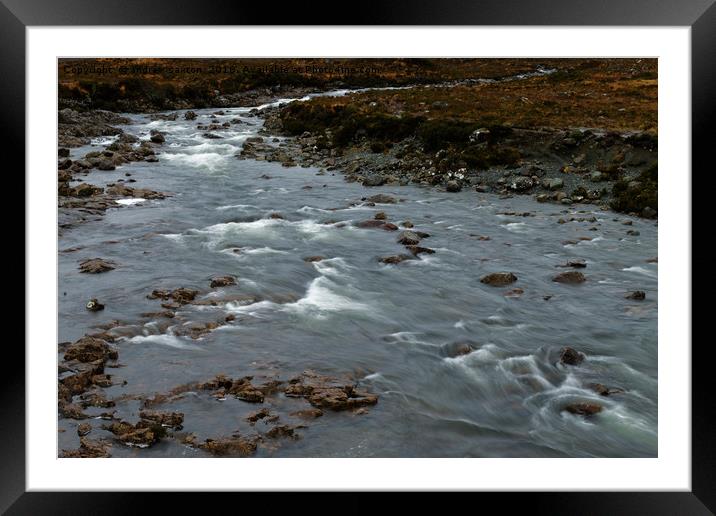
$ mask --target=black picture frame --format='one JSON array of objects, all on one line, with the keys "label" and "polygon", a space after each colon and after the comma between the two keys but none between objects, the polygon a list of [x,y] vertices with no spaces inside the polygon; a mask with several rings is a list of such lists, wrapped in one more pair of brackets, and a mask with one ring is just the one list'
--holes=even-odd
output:
[{"label": "black picture frame", "polygon": [[[692,169],[713,173],[709,125],[714,119],[716,97],[716,8],[713,0],[656,1],[652,0],[548,0],[416,1],[402,0],[382,3],[366,0],[350,14],[337,9],[335,2],[298,2],[268,11],[262,3],[240,3],[227,0],[101,0],[0,0],[0,50],[3,74],[0,98],[5,146],[19,150],[25,143],[25,29],[29,26],[132,25],[498,25],[617,26],[691,26],[692,92]],[[568,514],[711,514],[716,512],[716,435],[713,423],[715,404],[713,394],[716,384],[708,356],[710,341],[692,345],[692,492],[486,493],[477,495],[499,503],[502,510],[527,510],[531,513]],[[0,400],[0,511],[10,514],[102,514],[127,513],[147,508],[146,495],[131,493],[29,493],[25,487],[25,355],[23,347],[5,342],[4,359],[18,365],[4,371]],[[337,502],[350,510],[371,510],[372,500],[352,493],[350,503]],[[163,512],[186,506],[186,495],[162,496]],[[241,508],[264,505],[267,496],[242,494]],[[708,191],[701,187],[692,194],[692,204]],[[710,270],[706,264],[693,259],[693,270]],[[420,504],[423,496],[414,494],[412,499]],[[272,506],[283,498],[271,496]],[[686,348],[690,342],[670,343]],[[24,167],[24,154],[16,167]],[[330,507],[334,502],[329,498],[323,501]]]}]

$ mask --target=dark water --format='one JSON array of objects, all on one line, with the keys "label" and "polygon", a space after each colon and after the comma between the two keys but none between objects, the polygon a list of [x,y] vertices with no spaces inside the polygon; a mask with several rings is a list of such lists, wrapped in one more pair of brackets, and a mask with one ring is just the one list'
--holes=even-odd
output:
[{"label": "dark water", "polygon": [[[582,206],[576,208],[537,203],[529,197],[504,198],[470,191],[451,193],[416,186],[367,188],[313,168],[285,168],[276,163],[237,160],[233,154],[260,128],[261,120],[247,116],[248,108],[227,110],[215,123],[241,117],[246,123],[218,132],[224,139],[206,140],[195,126],[214,110],[199,111],[197,121],[154,121],[136,114],[126,131],[146,139],[151,128],[168,133],[157,163],[133,163],[109,172],[93,171],[87,181],[97,184],[112,183],[129,171],[138,182],[128,185],[173,193],[166,200],[146,201],[108,211],[104,219],[69,230],[59,240],[59,250],[83,245],[83,250],[59,255],[59,341],[76,340],[96,325],[116,319],[137,323],[141,313],[161,310],[158,302],[145,298],[154,288],[194,287],[207,296],[241,292],[268,299],[248,306],[233,303],[212,307],[186,306],[176,313],[193,320],[215,320],[233,312],[236,320],[198,340],[176,336],[159,320],[128,329],[128,338],[117,343],[123,368],[109,371],[128,384],[107,389],[108,396],[160,392],[191,381],[204,381],[222,372],[235,377],[246,374],[287,377],[310,368],[326,374],[351,374],[381,399],[367,414],[329,413],[301,431],[303,437],[272,450],[259,449],[259,456],[377,456],[526,457],[655,456],[657,452],[657,265],[646,260],[657,255],[657,229],[653,222],[634,219],[632,227],[621,224],[628,218]],[[231,434],[255,406],[231,398],[221,403],[191,394],[167,408],[185,412],[185,430],[204,438]],[[423,242],[437,252],[396,266],[382,265],[376,258],[404,252],[394,233],[337,224],[368,219],[383,210],[392,222],[410,221],[432,236]],[[114,445],[113,456],[202,456],[202,452],[168,441],[142,451]],[[586,259],[586,284],[562,285],[551,281],[557,265],[571,259]],[[504,297],[508,288],[481,285],[480,276],[495,271],[514,271],[525,294],[517,298]],[[589,420],[561,412],[562,406],[573,401],[598,401],[606,410]],[[79,274],[77,262],[97,256],[118,262],[117,270],[97,275]],[[586,353],[589,359],[576,368],[558,365],[559,349],[569,345]],[[403,199],[399,204],[350,207],[352,202],[381,192]],[[238,287],[208,289],[209,278],[227,273],[238,277]],[[453,359],[445,351],[455,342],[471,342],[478,351]],[[626,389],[624,394],[602,398],[587,387],[591,382]],[[88,313],[83,306],[93,296],[108,306],[103,312]],[[593,215],[599,222],[556,223],[560,217]],[[119,403],[117,413],[132,419],[139,402]],[[647,292],[646,301],[626,301],[624,292],[639,289]],[[73,430],[60,435],[60,447],[77,447]],[[309,265],[302,257],[321,254],[329,259]],[[499,215],[502,211],[533,212],[533,217]],[[72,158],[91,150],[87,147],[73,151]],[[279,407],[289,401],[279,398],[269,402]],[[60,426],[72,429],[73,422],[61,419]],[[285,220],[265,217],[279,211]],[[563,242],[591,236],[592,241]],[[490,236],[487,242],[470,235]]]}]

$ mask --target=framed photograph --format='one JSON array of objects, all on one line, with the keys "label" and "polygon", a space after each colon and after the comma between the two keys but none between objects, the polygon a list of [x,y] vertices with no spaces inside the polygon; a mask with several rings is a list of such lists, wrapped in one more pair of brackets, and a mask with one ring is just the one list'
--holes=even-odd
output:
[{"label": "framed photograph", "polygon": [[2,510],[12,514],[47,512],[125,513],[143,506],[135,491],[411,491],[510,492],[509,508],[556,514],[590,513],[709,514],[716,510],[711,379],[705,347],[692,346],[691,281],[692,169],[707,169],[705,140],[713,109],[716,9],[709,0],[653,5],[648,1],[588,3],[450,2],[436,6],[403,2],[357,10],[355,19],[331,19],[319,5],[274,12],[222,2],[185,4],[69,1],[47,4],[3,0],[0,8],[5,78],[2,97],[7,147],[24,161],[26,202],[26,347],[9,346],[2,420]]}]

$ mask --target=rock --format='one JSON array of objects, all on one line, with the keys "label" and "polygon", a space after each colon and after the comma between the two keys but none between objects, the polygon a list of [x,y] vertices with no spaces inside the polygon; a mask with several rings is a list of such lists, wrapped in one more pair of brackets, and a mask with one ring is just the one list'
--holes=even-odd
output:
[{"label": "rock", "polygon": [[561,267],[582,268],[586,268],[587,266],[585,260],[580,259],[578,260],[570,260],[565,263],[566,264],[559,265],[556,267]]},{"label": "rock", "polygon": [[407,220],[402,222],[402,226],[406,228],[413,228],[414,226],[414,225],[411,221]]},{"label": "rock", "polygon": [[289,386],[284,390],[284,394],[289,397],[302,397],[307,399],[312,406],[321,409],[329,409],[337,411],[357,408],[376,404],[378,400],[377,396],[369,393],[357,390],[352,382],[344,382],[336,378],[319,375],[311,371],[305,371],[302,375],[289,381]]},{"label": "rock", "polygon": [[142,419],[166,427],[172,428],[176,430],[181,430],[184,418],[184,414],[179,412],[165,412],[150,410],[141,410],[139,416]]},{"label": "rock", "polygon": [[418,245],[407,245],[406,248],[408,250],[414,255],[412,256],[416,256],[420,254],[434,254],[435,250],[429,248],[417,246]]},{"label": "rock", "polygon": [[355,224],[358,228],[369,229],[373,228],[377,229],[381,229],[389,231],[394,231],[399,228],[393,224],[384,222],[385,221],[371,219],[371,220],[362,221]]},{"label": "rock", "polygon": [[93,258],[80,262],[79,267],[81,273],[87,273],[96,274],[105,272],[116,269],[116,264],[113,262],[99,258]]},{"label": "rock", "polygon": [[385,212],[379,212],[374,215],[374,219],[377,220],[386,220],[387,217]]},{"label": "rock", "polygon": [[403,261],[408,260],[413,258],[413,256],[404,254],[399,254],[401,255],[396,255],[383,257],[378,260],[382,263],[389,264],[397,264]]},{"label": "rock", "polygon": [[161,132],[156,130],[151,130],[150,135],[150,141],[157,144],[161,144],[165,142],[165,137],[164,133]]},{"label": "rock", "polygon": [[510,186],[511,189],[520,192],[524,192],[532,188],[534,185],[533,181],[527,177],[517,177]]},{"label": "rock", "polygon": [[64,170],[70,168],[73,163],[73,161],[68,158],[67,158],[60,160],[58,163],[58,170]]},{"label": "rock", "polygon": [[549,179],[547,179],[544,183],[546,188],[550,190],[557,190],[563,187],[564,186],[564,182],[562,178],[553,178]]},{"label": "rock", "polygon": [[66,450],[62,450],[61,457],[64,458],[102,458],[111,457],[108,450],[111,445],[103,441],[97,441],[82,437],[80,439],[80,445],[79,449],[70,451]]},{"label": "rock", "polygon": [[625,392],[624,390],[619,388],[609,388],[604,385],[599,383],[595,383],[588,386],[597,393],[602,396],[609,396],[613,394],[617,394]]},{"label": "rock", "polygon": [[419,236],[415,232],[411,231],[403,231],[399,236],[397,242],[400,244],[408,246],[415,245],[419,244],[420,240]]},{"label": "rock", "polygon": [[93,185],[86,183],[82,183],[72,188],[69,193],[73,196],[78,197],[88,197],[96,195],[103,193],[103,188]]},{"label": "rock", "polygon": [[378,204],[393,204],[397,202],[395,198],[389,195],[383,194],[377,194],[364,199],[365,201],[372,202]]},{"label": "rock", "polygon": [[185,120],[193,120],[197,118],[197,116],[195,112],[191,111],[187,111],[184,115]]},{"label": "rock", "polygon": [[171,299],[180,304],[186,304],[194,300],[199,291],[181,287],[173,290],[154,290],[151,294],[147,296],[150,299],[160,299],[167,300]]},{"label": "rock", "polygon": [[116,167],[114,162],[110,159],[102,159],[97,167],[99,170],[106,171],[115,170]]},{"label": "rock", "polygon": [[312,256],[304,257],[303,260],[308,263],[319,262],[326,258],[322,257],[324,256],[315,255],[317,256]]},{"label": "rock", "polygon": [[68,148],[59,148],[58,151],[58,157],[62,157],[65,158],[69,157],[70,152]]},{"label": "rock", "polygon": [[582,283],[587,280],[584,275],[580,272],[576,271],[567,271],[562,273],[558,274],[552,278],[552,281],[567,284],[575,284]]},{"label": "rock", "polygon": [[524,290],[520,288],[516,288],[509,290],[503,294],[505,298],[506,297],[520,297],[523,293],[524,295]]},{"label": "rock", "polygon": [[604,175],[603,173],[598,171],[595,171],[590,174],[590,180],[593,182],[599,182],[603,180],[604,179]]},{"label": "rock", "polygon": [[504,286],[513,283],[518,279],[516,275],[511,272],[498,272],[494,273],[491,273],[483,276],[480,280],[481,283],[490,285],[495,286]]},{"label": "rock", "polygon": [[634,236],[639,236],[640,234],[640,232],[636,230],[628,230],[627,233],[627,235]]},{"label": "rock", "polygon": [[302,426],[281,425],[275,426],[265,433],[266,437],[271,438],[277,438],[282,437],[295,438],[299,437],[295,434],[295,430],[302,427]]},{"label": "rock", "polygon": [[599,413],[604,409],[601,405],[594,403],[574,403],[566,406],[561,410],[563,410],[576,415],[588,417]]},{"label": "rock", "polygon": [[210,286],[212,288],[223,287],[232,285],[236,285],[236,281],[234,276],[225,276],[215,277],[211,279]]},{"label": "rock", "polygon": [[642,210],[642,217],[651,219],[656,218],[657,214],[656,210],[648,206]]},{"label": "rock", "polygon": [[323,411],[319,409],[315,408],[306,409],[290,413],[291,416],[293,416],[305,419],[314,419],[323,416]]},{"label": "rock", "polygon": [[469,354],[476,350],[477,346],[471,343],[467,342],[455,342],[441,346],[441,354],[448,357],[452,358]]},{"label": "rock", "polygon": [[[85,363],[98,362],[96,361],[104,362],[108,360],[116,360],[119,354],[109,346],[106,341],[96,338],[88,336],[84,336],[66,348],[64,355],[64,361],[76,360]],[[88,383],[91,381],[94,371],[86,370],[84,375]]]},{"label": "rock", "polygon": [[458,181],[451,180],[446,183],[446,191],[449,192],[457,192],[461,191],[462,188]]},{"label": "rock", "polygon": [[104,304],[99,303],[97,299],[96,298],[92,298],[91,300],[87,302],[86,307],[87,310],[95,312],[96,311],[100,311],[104,309],[105,308]]},{"label": "rock", "polygon": [[274,422],[278,420],[279,416],[271,413],[268,408],[264,408],[260,410],[250,413],[246,418],[247,421],[253,425],[260,420],[267,422]]},{"label": "rock", "polygon": [[88,435],[91,431],[92,430],[92,426],[88,423],[82,423],[78,425],[77,430],[77,435],[81,437]]},{"label": "rock", "polygon": [[144,421],[143,420],[133,425],[124,421],[113,423],[107,426],[103,426],[104,429],[109,431],[116,436],[118,440],[127,445],[142,447],[148,447],[158,442],[166,433],[163,427],[157,423]]},{"label": "rock", "polygon": [[625,296],[626,299],[635,300],[644,300],[646,296],[645,292],[643,291],[630,291],[632,292],[628,292]]},{"label": "rock", "polygon": [[560,362],[567,365],[579,365],[585,358],[585,354],[581,353],[570,347],[566,347],[561,350],[560,357]]},{"label": "rock", "polygon": [[549,196],[550,195],[542,193],[544,194],[538,194],[536,197],[537,202],[543,203],[549,200]]},{"label": "rock", "polygon": [[573,204],[573,200],[571,198],[565,197],[561,199],[560,202],[565,205],[569,205]]},{"label": "rock", "polygon": [[271,212],[268,217],[269,219],[273,219],[284,220],[285,218],[281,213],[275,212]]},{"label": "rock", "polygon": [[385,178],[379,174],[371,174],[363,179],[362,186],[371,187],[380,186],[385,183]]},{"label": "rock", "polygon": [[257,446],[256,439],[244,438],[237,435],[228,438],[212,439],[206,439],[206,441],[197,447],[215,456],[236,456],[243,457],[251,455],[256,452]]},{"label": "rock", "polygon": [[252,377],[249,376],[234,380],[223,375],[218,375],[213,379],[197,386],[202,390],[211,390],[216,391],[214,395],[218,397],[222,397],[228,395],[232,395],[240,400],[252,403],[263,403],[265,392],[272,388],[272,384],[265,385],[260,388],[251,383]]}]

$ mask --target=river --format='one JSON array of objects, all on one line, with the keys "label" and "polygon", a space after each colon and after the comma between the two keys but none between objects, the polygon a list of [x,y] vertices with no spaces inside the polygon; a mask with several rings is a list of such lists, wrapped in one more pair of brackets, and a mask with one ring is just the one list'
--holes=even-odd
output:
[{"label": "river", "polygon": [[[249,114],[250,108],[231,108],[209,120],[215,109],[197,110],[198,120],[154,120],[134,113],[124,131],[146,140],[151,129],[164,131],[167,141],[158,151],[159,163],[131,163],[110,171],[93,170],[88,181],[102,186],[120,179],[136,179],[132,185],[173,194],[162,200],[127,199],[102,217],[61,233],[58,249],[82,248],[77,252],[59,253],[59,341],[71,341],[112,320],[134,321],[132,330],[116,343],[122,367],[111,371],[121,382],[106,390],[108,396],[160,392],[188,382],[207,380],[219,373],[289,377],[308,368],[326,374],[349,374],[380,400],[364,414],[344,412],[326,414],[300,430],[301,439],[258,449],[257,456],[296,457],[652,457],[657,455],[657,266],[657,228],[655,222],[619,215],[588,205],[565,206],[539,203],[527,195],[506,199],[465,190],[455,193],[415,185],[371,187],[345,182],[341,174],[234,157],[244,141],[258,132],[263,120]],[[158,301],[145,297],[155,288],[192,287],[208,299],[231,292],[256,296],[256,303],[227,302],[212,306],[186,305],[176,312],[191,320],[207,320],[234,314],[236,319],[198,339],[173,335],[171,322],[143,319],[140,314],[160,310]],[[230,398],[221,402],[189,393],[169,407],[185,414],[184,430],[203,438],[228,434],[245,425],[244,417],[257,406]],[[430,236],[421,243],[437,252],[395,265],[380,264],[378,257],[403,253],[395,232],[356,228],[353,223],[371,218],[381,210],[396,224],[408,220]],[[112,456],[171,457],[207,456],[201,451],[166,439],[147,450],[114,445]],[[561,263],[584,259],[586,283],[571,286],[551,281]],[[80,274],[77,262],[96,256],[117,262],[117,270],[102,274]],[[565,403],[594,400],[605,409],[589,419],[561,411]],[[513,285],[498,288],[480,283],[481,275],[509,270],[519,278]],[[222,139],[205,139],[196,122],[223,122],[238,118],[243,121],[217,133]],[[585,353],[587,359],[576,367],[559,364],[559,352],[566,345]],[[371,206],[360,203],[361,198],[380,193],[397,197],[401,202]],[[214,275],[235,275],[239,285],[211,290],[208,283]],[[114,407],[122,417],[136,417],[138,402],[126,401]],[[602,397],[588,387],[594,382],[626,392]],[[71,431],[59,434],[59,448],[76,448],[76,435]],[[112,141],[108,138],[71,151],[73,159]],[[476,351],[458,357],[449,351],[458,343],[469,343]],[[102,312],[88,312],[83,305],[92,297],[107,305]],[[597,221],[557,223],[558,218],[595,216]],[[625,292],[645,290],[645,301],[625,300]],[[279,395],[266,402],[278,409],[289,401]],[[325,256],[325,260],[307,264],[304,256]],[[504,296],[512,287],[524,290],[520,296]],[[532,216],[508,215],[504,212],[529,212]],[[73,428],[68,420],[60,420],[60,428]]]}]

